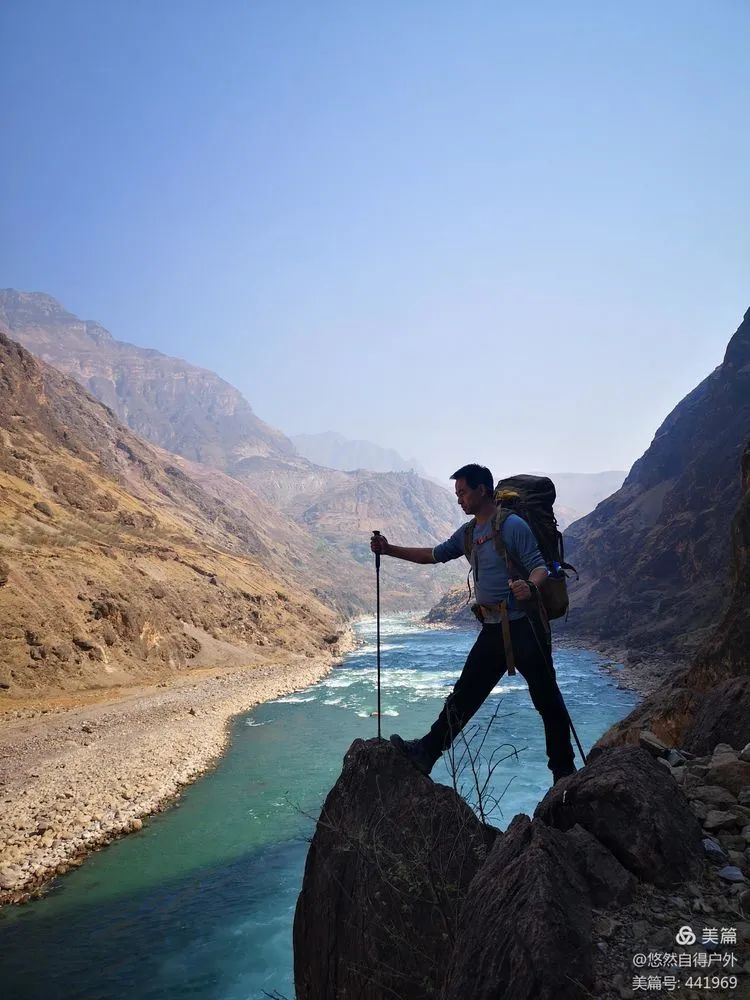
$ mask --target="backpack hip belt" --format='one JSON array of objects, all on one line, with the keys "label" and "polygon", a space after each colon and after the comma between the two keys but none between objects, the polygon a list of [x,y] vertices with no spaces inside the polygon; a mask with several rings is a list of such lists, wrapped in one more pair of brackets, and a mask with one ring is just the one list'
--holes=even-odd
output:
[{"label": "backpack hip belt", "polygon": [[510,632],[510,628],[507,601],[503,601],[498,604],[488,605],[472,604],[471,609],[481,624],[484,624],[484,610],[500,612],[504,648],[508,675],[512,676],[516,674],[515,665],[515,660]]}]

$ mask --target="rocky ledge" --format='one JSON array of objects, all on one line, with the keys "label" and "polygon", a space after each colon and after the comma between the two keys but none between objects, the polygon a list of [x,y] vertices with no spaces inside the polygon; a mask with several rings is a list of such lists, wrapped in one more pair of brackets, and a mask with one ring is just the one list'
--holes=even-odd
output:
[{"label": "rocky ledge", "polygon": [[[294,923],[295,986],[298,1000],[380,1000],[386,998],[459,1000],[616,1000],[633,997],[636,977],[649,974],[663,979],[671,970],[634,966],[634,956],[686,954],[693,969],[671,968],[677,979],[708,973],[698,956],[731,952],[734,987],[712,989],[710,996],[750,997],[750,746],[740,751],[723,744],[701,759],[669,747],[645,733],[641,745],[593,750],[586,767],[552,787],[531,816],[517,814],[504,833],[481,822],[454,791],[423,776],[386,742],[356,740],[346,754],[342,774],[326,800],[310,848]],[[682,1000],[696,1000],[709,994],[682,984]],[[709,927],[731,943],[703,942]],[[676,941],[681,928],[687,942]]]}]

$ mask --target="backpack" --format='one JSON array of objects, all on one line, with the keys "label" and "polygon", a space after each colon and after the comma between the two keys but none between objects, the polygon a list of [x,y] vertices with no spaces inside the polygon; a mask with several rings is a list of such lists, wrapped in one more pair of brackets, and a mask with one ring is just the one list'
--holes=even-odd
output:
[{"label": "backpack", "polygon": [[[543,605],[548,619],[555,619],[566,615],[569,607],[566,569],[577,573],[574,567],[565,562],[563,539],[554,514],[553,505],[556,498],[556,488],[549,478],[530,475],[517,475],[499,481],[493,495],[498,509],[492,520],[493,542],[498,553],[506,562],[510,577],[528,578],[523,566],[513,560],[513,552],[508,552],[502,538],[502,528],[508,516],[513,513],[523,518],[532,530],[549,572],[549,576],[539,589]],[[476,520],[474,517],[465,527],[464,540],[464,552],[472,567],[473,533]]]}]

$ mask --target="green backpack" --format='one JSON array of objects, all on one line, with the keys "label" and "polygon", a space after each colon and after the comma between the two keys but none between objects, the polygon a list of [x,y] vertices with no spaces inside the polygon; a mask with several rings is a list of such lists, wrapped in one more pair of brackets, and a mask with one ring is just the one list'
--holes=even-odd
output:
[{"label": "green backpack", "polygon": [[[557,619],[567,614],[569,606],[566,569],[577,573],[574,567],[565,562],[563,539],[552,508],[556,498],[556,488],[549,478],[530,475],[517,475],[499,481],[493,495],[498,509],[492,520],[493,542],[498,553],[506,562],[510,577],[528,578],[525,569],[506,547],[502,537],[502,528],[508,516],[513,513],[523,518],[534,533],[540,551],[547,565],[549,576],[539,589],[547,619]],[[477,519],[473,518],[465,527],[464,540],[464,553],[473,568],[473,531]]]}]

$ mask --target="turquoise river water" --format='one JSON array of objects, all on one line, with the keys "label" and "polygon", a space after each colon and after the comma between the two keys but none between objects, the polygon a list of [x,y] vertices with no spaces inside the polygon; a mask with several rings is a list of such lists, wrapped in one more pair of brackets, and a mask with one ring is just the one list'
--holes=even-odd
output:
[{"label": "turquoise river water", "polygon": [[[318,685],[261,706],[233,722],[231,746],[216,769],[186,790],[176,807],[145,822],[144,829],[92,856],[81,868],[57,879],[44,899],[0,912],[0,995],[8,1000],[177,1000],[259,1000],[270,993],[293,998],[291,928],[308,842],[324,798],[340,772],[342,759],[353,738],[376,736],[375,627],[371,620],[356,626],[364,643]],[[398,731],[407,738],[420,735],[430,726],[457,676],[476,633],[462,630],[424,630],[416,617],[405,615],[385,619],[382,628],[383,734]],[[495,713],[482,756],[506,757],[508,743],[518,751],[499,763],[493,773],[493,792],[500,798],[491,822],[504,829],[517,812],[531,812],[550,785],[541,720],[531,705],[525,681],[519,676],[503,679],[472,722],[484,731]],[[597,653],[578,649],[561,649],[555,659],[558,680],[584,750],[635,705],[636,696],[619,688]],[[447,762],[438,763],[432,778],[451,783]]]}]

